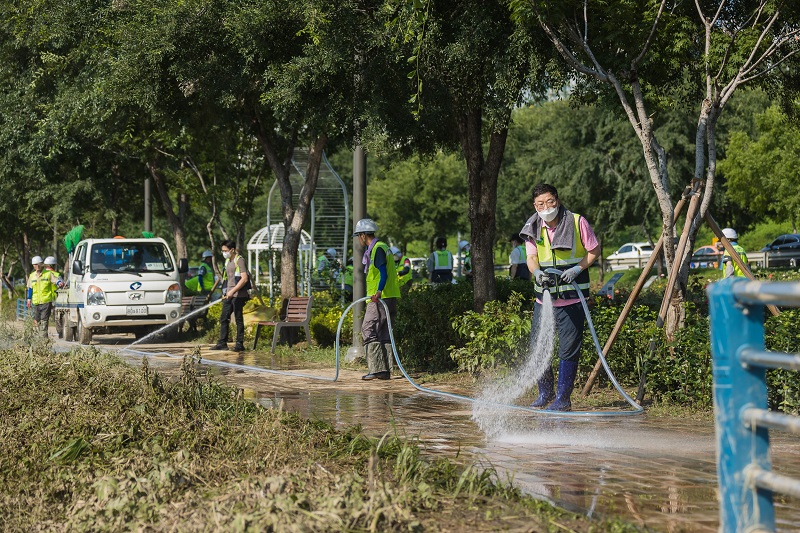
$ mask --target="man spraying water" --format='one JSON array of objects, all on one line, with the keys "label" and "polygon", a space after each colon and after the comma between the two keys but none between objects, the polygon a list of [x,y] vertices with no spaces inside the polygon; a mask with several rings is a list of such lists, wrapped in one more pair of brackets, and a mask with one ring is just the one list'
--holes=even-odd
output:
[{"label": "man spraying water", "polygon": [[[591,227],[584,217],[569,211],[561,204],[556,187],[548,184],[537,184],[533,191],[533,203],[537,213],[528,219],[520,233],[525,242],[528,268],[533,273],[536,297],[533,319],[533,331],[538,330],[542,309],[542,293],[548,289],[553,300],[556,328],[559,341],[559,365],[557,389],[554,390],[555,378],[550,364],[538,381],[539,395],[530,407],[556,411],[571,411],[570,399],[577,373],[585,321],[584,312],[573,281],[587,298],[589,294],[589,277],[588,268],[599,257],[600,249],[598,240]],[[545,269],[555,269],[561,272],[560,277],[544,273]]]}]

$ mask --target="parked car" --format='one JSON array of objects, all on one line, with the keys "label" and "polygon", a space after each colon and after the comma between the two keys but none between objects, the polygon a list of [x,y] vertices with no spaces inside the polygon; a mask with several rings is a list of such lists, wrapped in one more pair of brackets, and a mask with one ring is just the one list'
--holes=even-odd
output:
[{"label": "parked car", "polygon": [[718,251],[715,246],[707,245],[696,249],[691,257],[690,268],[719,268],[719,262],[722,256],[722,252]]},{"label": "parked car", "polygon": [[653,251],[653,246],[647,242],[640,242],[636,243],[627,243],[620,247],[617,251],[605,258],[606,266],[606,271],[619,270],[623,270],[633,268],[641,268],[645,266]]},{"label": "parked car", "polygon": [[770,267],[787,267],[796,268],[800,262],[800,234],[783,234],[761,249],[765,256],[765,266]]}]

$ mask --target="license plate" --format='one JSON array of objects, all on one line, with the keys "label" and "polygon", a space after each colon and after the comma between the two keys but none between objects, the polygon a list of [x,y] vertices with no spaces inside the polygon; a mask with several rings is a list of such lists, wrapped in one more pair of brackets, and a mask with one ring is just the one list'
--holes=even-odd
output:
[{"label": "license plate", "polygon": [[131,316],[147,316],[148,312],[147,306],[126,306],[126,315]]}]

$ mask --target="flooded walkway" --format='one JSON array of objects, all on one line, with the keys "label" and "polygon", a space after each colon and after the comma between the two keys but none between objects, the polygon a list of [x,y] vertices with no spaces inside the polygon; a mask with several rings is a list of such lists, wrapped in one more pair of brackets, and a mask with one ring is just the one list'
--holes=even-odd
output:
[{"label": "flooded walkway", "polygon": [[[362,382],[361,373],[342,369],[338,382],[208,367],[210,373],[219,374],[225,381],[244,390],[245,397],[271,408],[281,405],[311,419],[322,419],[340,428],[360,424],[367,434],[378,436],[391,432],[418,440],[427,455],[443,455],[460,462],[475,462],[497,469],[502,477],[509,476],[522,491],[561,507],[589,516],[616,517],[658,531],[684,531],[715,532],[718,526],[714,432],[712,423],[638,416],[603,419],[540,419],[524,414],[515,417],[515,428],[499,438],[487,439],[471,419],[471,405],[419,392],[400,376],[383,382]],[[800,478],[800,443],[797,438],[773,432],[773,470]],[[800,531],[800,502],[787,498],[776,498],[776,518],[778,531]],[[247,365],[280,367],[281,362],[266,355],[203,352],[203,357]],[[180,361],[159,356],[150,360],[151,367],[174,368]],[[167,347],[171,353],[188,353],[189,347],[147,345],[141,348],[154,351]],[[322,376],[334,376],[331,368],[306,369],[297,371]],[[139,362],[142,356],[133,356],[130,361]]]}]

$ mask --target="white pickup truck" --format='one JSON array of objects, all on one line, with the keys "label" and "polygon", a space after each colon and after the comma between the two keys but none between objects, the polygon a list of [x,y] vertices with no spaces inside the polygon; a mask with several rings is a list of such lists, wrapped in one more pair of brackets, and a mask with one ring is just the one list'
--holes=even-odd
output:
[{"label": "white pickup truck", "polygon": [[181,294],[180,275],[188,270],[188,261],[182,258],[177,265],[166,241],[160,238],[114,239],[88,239],[79,242],[69,260],[69,268],[65,275],[66,286],[58,291],[54,309],[56,328],[59,335],[69,341],[75,340],[88,345],[94,333],[133,333],[139,338],[164,325],[179,320],[181,313]]}]

